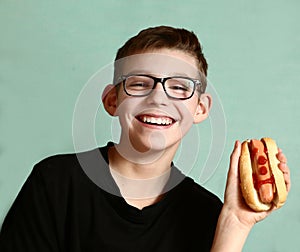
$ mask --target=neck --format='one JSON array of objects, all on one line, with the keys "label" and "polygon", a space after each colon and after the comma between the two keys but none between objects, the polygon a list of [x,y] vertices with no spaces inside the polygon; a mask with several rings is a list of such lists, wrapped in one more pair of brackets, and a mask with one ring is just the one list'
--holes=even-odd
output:
[{"label": "neck", "polygon": [[145,158],[139,156],[132,160],[133,157],[128,158],[123,155],[124,153],[120,154],[120,145],[115,146],[110,148],[108,152],[110,171],[115,181],[118,186],[123,197],[127,202],[129,204],[141,209],[158,201],[162,198],[163,194],[164,188],[169,178],[171,170],[171,164],[177,148],[173,151],[165,151],[161,154],[156,153],[156,159],[152,162],[145,162]]},{"label": "neck", "polygon": [[172,148],[157,151],[151,150],[144,152],[139,152],[121,144],[118,144],[110,148],[108,154],[110,167],[118,173],[123,176],[132,179],[149,179],[161,176],[165,173],[170,170],[172,161],[175,155],[178,145],[170,147]]}]

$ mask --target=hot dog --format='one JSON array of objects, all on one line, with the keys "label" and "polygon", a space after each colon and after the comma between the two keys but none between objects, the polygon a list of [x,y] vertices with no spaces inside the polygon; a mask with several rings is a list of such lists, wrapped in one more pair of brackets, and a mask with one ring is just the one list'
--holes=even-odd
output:
[{"label": "hot dog", "polygon": [[273,175],[270,170],[267,154],[263,142],[259,140],[254,139],[249,142],[248,146],[249,148],[253,173],[253,179],[254,187],[258,193],[260,198],[261,202],[266,203],[271,203],[273,199],[274,179]]},{"label": "hot dog", "polygon": [[255,211],[265,211],[270,209],[274,205],[278,208],[282,206],[285,202],[287,197],[287,191],[282,171],[278,167],[279,162],[276,156],[278,152],[278,149],[276,143],[273,139],[265,137],[259,140],[255,139],[243,141],[241,148],[241,154],[239,160],[239,169],[240,185],[243,197],[248,205]]}]

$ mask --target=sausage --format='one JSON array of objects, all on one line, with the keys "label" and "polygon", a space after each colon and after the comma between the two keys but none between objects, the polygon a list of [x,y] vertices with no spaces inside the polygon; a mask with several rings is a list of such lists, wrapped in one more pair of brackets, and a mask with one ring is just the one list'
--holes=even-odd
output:
[{"label": "sausage", "polygon": [[253,174],[253,180],[255,189],[257,190],[261,201],[264,203],[271,203],[273,200],[274,195],[273,194],[274,189],[273,188],[274,181],[269,165],[268,157],[266,153],[264,144],[259,140],[253,139],[249,143],[252,164]]}]

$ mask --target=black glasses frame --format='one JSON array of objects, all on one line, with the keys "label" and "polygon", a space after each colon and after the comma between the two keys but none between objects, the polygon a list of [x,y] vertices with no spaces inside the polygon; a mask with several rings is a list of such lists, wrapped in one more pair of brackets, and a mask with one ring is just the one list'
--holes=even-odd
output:
[{"label": "black glasses frame", "polygon": [[[182,100],[190,99],[194,94],[197,85],[203,86],[201,85],[203,84],[199,81],[201,80],[193,79],[185,76],[181,76],[161,77],[155,77],[150,75],[142,74],[133,74],[129,75],[125,75],[121,76],[121,79],[123,83],[123,88],[125,92],[128,96],[138,97],[142,97],[150,95],[156,87],[157,85],[157,83],[161,83],[163,87],[164,91],[167,96],[168,97],[173,99]],[[194,84],[192,92],[190,96],[181,98],[175,97],[168,94],[165,87],[165,82],[170,79],[174,79],[172,78],[181,78],[189,80],[193,82]],[[139,76],[151,78],[154,82],[152,89],[148,93],[140,95],[133,95],[127,92],[126,87],[126,79],[133,76]],[[201,91],[201,86],[200,89]]]}]

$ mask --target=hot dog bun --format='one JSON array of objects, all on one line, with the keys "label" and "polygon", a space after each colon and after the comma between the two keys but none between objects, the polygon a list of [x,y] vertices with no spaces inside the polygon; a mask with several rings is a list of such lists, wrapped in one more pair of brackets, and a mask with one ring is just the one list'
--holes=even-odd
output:
[{"label": "hot dog bun", "polygon": [[278,149],[275,141],[271,138],[265,137],[260,140],[264,144],[268,160],[270,171],[274,179],[274,183],[273,187],[274,197],[271,203],[263,203],[260,198],[258,193],[254,186],[253,175],[252,163],[251,156],[249,149],[250,140],[242,141],[241,150],[241,154],[239,160],[239,169],[240,185],[243,196],[245,200],[249,207],[256,211],[266,211],[270,209],[274,204],[278,209],[285,203],[287,196],[287,191],[282,171],[278,167],[279,162],[276,156],[278,152]]}]

